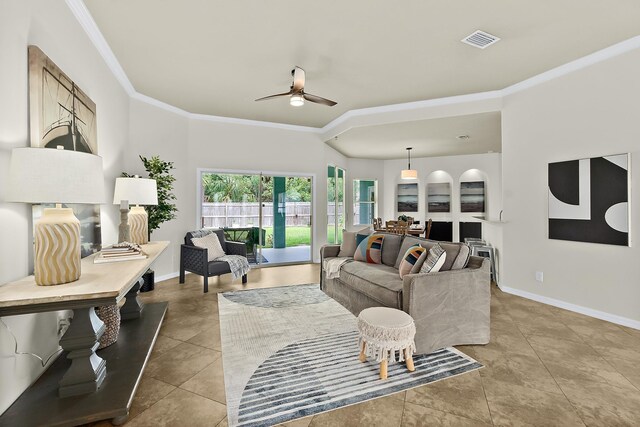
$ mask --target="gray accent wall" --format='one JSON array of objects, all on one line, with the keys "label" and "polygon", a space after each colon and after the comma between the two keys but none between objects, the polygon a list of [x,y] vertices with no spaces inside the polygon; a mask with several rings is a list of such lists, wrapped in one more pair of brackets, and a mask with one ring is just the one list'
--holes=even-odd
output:
[{"label": "gray accent wall", "polygon": [[[503,162],[504,218],[509,222],[504,225],[504,239],[502,285],[520,292],[524,292],[565,304],[571,304],[585,309],[591,314],[640,327],[640,262],[640,223],[638,213],[640,202],[640,168],[640,128],[638,124],[638,100],[640,96],[640,49],[635,49],[534,87],[505,96],[503,106]],[[547,202],[548,196],[547,179],[549,163],[568,160],[610,155],[631,152],[631,247],[548,239]],[[535,271],[544,272],[544,283],[536,282]]]}]

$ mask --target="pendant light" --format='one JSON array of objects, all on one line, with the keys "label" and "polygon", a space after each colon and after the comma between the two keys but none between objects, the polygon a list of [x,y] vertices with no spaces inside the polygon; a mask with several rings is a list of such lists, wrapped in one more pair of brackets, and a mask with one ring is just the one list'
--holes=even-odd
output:
[{"label": "pendant light", "polygon": [[411,169],[410,157],[410,153],[412,149],[412,147],[408,147],[406,148],[408,155],[408,168],[404,170],[401,171],[401,179],[406,180],[414,180],[418,178],[417,170],[415,170]]}]

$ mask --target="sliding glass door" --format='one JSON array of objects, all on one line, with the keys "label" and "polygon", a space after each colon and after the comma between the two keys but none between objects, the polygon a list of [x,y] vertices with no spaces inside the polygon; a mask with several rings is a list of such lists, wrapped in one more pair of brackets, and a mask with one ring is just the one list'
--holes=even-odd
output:
[{"label": "sliding glass door", "polygon": [[201,173],[201,227],[222,228],[228,240],[244,242],[247,246],[248,257],[251,263],[257,265],[266,265],[307,262],[311,262],[313,181],[310,176],[270,175],[260,174],[220,173],[207,171]]},{"label": "sliding glass door", "polygon": [[345,227],[345,174],[345,170],[333,165],[328,165],[327,192],[327,211],[328,215],[327,226],[327,240],[329,244],[342,243],[342,231]]}]

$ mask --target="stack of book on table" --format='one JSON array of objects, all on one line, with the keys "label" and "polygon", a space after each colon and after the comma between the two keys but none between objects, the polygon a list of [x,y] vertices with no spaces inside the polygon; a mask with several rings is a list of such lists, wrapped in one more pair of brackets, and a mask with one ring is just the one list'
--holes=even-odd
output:
[{"label": "stack of book on table", "polygon": [[139,245],[132,243],[124,242],[103,248],[94,259],[94,263],[105,263],[125,261],[146,259],[147,255],[142,250]]}]

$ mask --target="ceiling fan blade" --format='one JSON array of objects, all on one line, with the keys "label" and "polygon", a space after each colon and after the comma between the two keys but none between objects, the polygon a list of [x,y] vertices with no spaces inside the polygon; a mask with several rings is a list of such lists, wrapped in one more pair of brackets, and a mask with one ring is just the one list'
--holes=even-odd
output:
[{"label": "ceiling fan blade", "polygon": [[293,80],[292,89],[294,92],[298,92],[303,90],[305,82],[305,71],[301,68],[297,66],[296,65],[294,69],[292,72],[293,76]]},{"label": "ceiling fan blade", "polygon": [[303,96],[305,100],[316,103],[332,107],[338,103],[315,95],[304,93]]},{"label": "ceiling fan blade", "polygon": [[293,92],[293,90],[290,91],[285,93],[283,93],[272,95],[257,99],[254,101],[259,101],[271,99],[284,96],[288,96],[292,94]]}]

